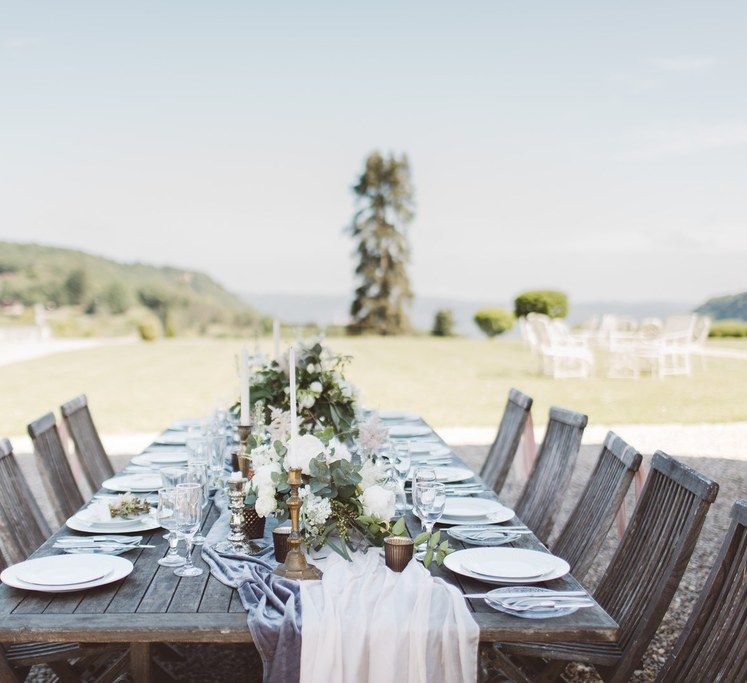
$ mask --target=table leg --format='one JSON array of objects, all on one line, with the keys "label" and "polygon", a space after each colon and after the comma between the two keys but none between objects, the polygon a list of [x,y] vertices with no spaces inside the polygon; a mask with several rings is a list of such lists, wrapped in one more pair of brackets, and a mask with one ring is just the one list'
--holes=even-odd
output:
[{"label": "table leg", "polygon": [[151,683],[152,679],[151,654],[151,647],[150,643],[132,643],[130,646],[130,659],[131,673],[134,683]]}]

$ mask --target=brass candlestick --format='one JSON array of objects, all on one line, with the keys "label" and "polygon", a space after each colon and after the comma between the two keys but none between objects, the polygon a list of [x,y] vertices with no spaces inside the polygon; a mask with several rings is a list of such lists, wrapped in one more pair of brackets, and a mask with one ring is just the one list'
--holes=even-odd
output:
[{"label": "brass candlestick", "polygon": [[301,543],[299,520],[299,511],[302,503],[298,493],[298,489],[302,482],[300,469],[292,468],[289,473],[288,482],[291,488],[291,494],[287,503],[289,509],[291,521],[291,531],[288,541],[289,549],[284,562],[275,569],[274,573],[283,577],[298,580],[316,580],[321,579],[322,573],[318,568],[308,563],[300,547]]}]

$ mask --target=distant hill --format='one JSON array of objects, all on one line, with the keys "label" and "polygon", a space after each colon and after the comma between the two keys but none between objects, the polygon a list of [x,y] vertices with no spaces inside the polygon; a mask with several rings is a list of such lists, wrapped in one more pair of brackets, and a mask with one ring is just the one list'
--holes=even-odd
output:
[{"label": "distant hill", "polygon": [[747,291],[742,293],[726,296],[718,297],[710,299],[696,309],[696,312],[704,315],[708,315],[715,319],[723,320],[730,319],[747,320]]},{"label": "distant hill", "polygon": [[139,263],[124,263],[76,250],[33,244],[0,242],[0,301],[6,307],[17,302],[26,306],[42,304],[50,308],[66,307],[90,316],[107,314],[121,316],[132,310],[148,311],[159,320],[167,332],[195,331],[204,332],[211,325],[246,327],[261,321],[260,315],[242,299],[228,291],[206,274],[168,266],[161,267]]}]

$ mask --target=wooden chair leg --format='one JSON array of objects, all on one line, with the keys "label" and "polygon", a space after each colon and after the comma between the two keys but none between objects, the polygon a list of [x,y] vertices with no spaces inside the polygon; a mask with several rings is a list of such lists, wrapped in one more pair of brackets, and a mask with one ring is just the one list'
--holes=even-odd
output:
[{"label": "wooden chair leg", "polygon": [[151,647],[150,643],[131,643],[129,652],[131,673],[134,683],[151,683],[152,679]]},{"label": "wooden chair leg", "polygon": [[113,683],[118,678],[129,671],[130,657],[128,650],[124,650],[117,657],[108,667],[93,680],[93,683]]},{"label": "wooden chair leg", "polygon": [[80,683],[80,674],[68,661],[52,661],[47,663],[47,664],[58,677],[62,683]]},{"label": "wooden chair leg", "polygon": [[4,683],[20,683],[24,681],[31,667],[22,667],[14,668],[9,665],[5,658],[4,654],[0,651],[0,680]]}]

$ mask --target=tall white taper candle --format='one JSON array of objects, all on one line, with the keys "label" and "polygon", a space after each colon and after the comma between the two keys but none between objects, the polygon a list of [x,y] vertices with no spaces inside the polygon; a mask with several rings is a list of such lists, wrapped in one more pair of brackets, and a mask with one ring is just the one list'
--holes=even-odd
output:
[{"label": "tall white taper candle", "polygon": [[295,347],[291,346],[289,353],[289,379],[290,397],[291,425],[291,437],[292,439],[298,436],[298,419],[297,410],[296,387],[296,356]]},{"label": "tall white taper candle", "polygon": [[273,333],[274,355],[275,360],[279,361],[280,355],[280,322],[276,317],[273,322]]},{"label": "tall white taper candle", "polygon": [[240,410],[240,425],[244,426],[249,425],[249,418],[250,410],[249,403],[250,399],[249,378],[249,360],[247,347],[244,345],[241,350],[240,361],[240,397],[241,401]]}]

